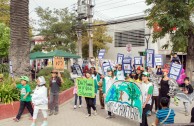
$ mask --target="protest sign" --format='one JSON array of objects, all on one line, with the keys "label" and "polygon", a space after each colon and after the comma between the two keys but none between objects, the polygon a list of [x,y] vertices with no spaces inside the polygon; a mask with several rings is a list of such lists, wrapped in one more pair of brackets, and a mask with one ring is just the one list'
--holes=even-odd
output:
[{"label": "protest sign", "polygon": [[133,60],[129,57],[125,57],[123,60],[123,69],[125,74],[131,74],[132,70],[131,61]]},{"label": "protest sign", "polygon": [[75,69],[78,76],[82,76],[83,74],[81,68],[79,64],[74,64],[73,66]]},{"label": "protest sign", "polygon": [[122,54],[118,53],[117,56],[117,64],[122,64],[123,63],[124,55],[125,54]]},{"label": "protest sign", "polygon": [[105,49],[100,49],[99,54],[98,52],[98,57],[99,59],[103,59],[106,51]]},{"label": "protest sign", "polygon": [[136,70],[140,65],[142,68],[143,63],[142,62],[142,57],[134,57],[134,66]]},{"label": "protest sign", "polygon": [[105,105],[105,109],[117,115],[133,120],[137,122],[141,122],[142,120],[142,109],[143,111],[142,105],[143,107],[142,98],[142,93],[140,89],[135,83],[131,82],[119,81],[117,81],[112,84],[112,85],[108,90],[107,94],[106,92]]},{"label": "protest sign", "polygon": [[95,89],[94,80],[92,79],[81,78],[78,78],[77,77],[76,82],[78,89],[78,96],[81,96],[90,98],[94,98],[95,96]]},{"label": "protest sign", "polygon": [[154,60],[155,53],[155,50],[153,49],[147,49],[146,52],[146,65],[147,67],[151,67],[154,68],[154,62],[155,58]]},{"label": "protest sign", "polygon": [[158,65],[163,66],[163,62],[162,55],[155,55],[155,66],[160,66]]},{"label": "protest sign", "polygon": [[104,62],[102,65],[103,71],[105,76],[106,74],[107,76],[107,69],[110,68],[111,68],[110,62]]},{"label": "protest sign", "polygon": [[56,71],[64,72],[65,62],[64,61],[64,57],[54,57],[54,64],[53,65],[54,69],[58,70]]},{"label": "protest sign", "polygon": [[178,80],[182,69],[182,65],[174,63],[171,63],[169,75],[169,77],[173,79]]}]

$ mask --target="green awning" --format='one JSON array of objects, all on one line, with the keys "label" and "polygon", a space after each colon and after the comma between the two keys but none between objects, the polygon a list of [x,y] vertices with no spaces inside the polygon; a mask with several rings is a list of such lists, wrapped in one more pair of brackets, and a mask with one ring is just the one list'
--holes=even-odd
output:
[{"label": "green awning", "polygon": [[81,57],[75,54],[70,53],[60,50],[55,50],[55,51],[47,53],[45,53],[41,55],[37,56],[37,59],[49,59],[54,57],[58,57],[71,58],[81,58]]},{"label": "green awning", "polygon": [[30,59],[37,59],[38,56],[41,56],[45,54],[46,53],[41,52],[37,51],[39,52],[30,53]]}]

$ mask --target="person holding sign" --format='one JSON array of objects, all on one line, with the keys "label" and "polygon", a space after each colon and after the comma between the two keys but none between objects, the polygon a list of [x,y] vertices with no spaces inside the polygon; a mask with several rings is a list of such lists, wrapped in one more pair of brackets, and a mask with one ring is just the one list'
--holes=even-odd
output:
[{"label": "person holding sign", "polygon": [[151,75],[147,72],[143,72],[142,77],[142,88],[143,104],[143,108],[142,119],[142,123],[140,123],[140,126],[148,126],[147,117],[147,113],[150,109],[152,101],[153,87],[153,85],[150,81],[149,83],[149,78],[147,78]]},{"label": "person holding sign", "polygon": [[135,78],[136,82],[141,82],[142,78],[142,74],[141,67],[140,65],[136,70],[136,73]]},{"label": "person holding sign", "polygon": [[[85,117],[90,117],[91,115],[91,107],[94,111],[94,115],[97,115],[97,111],[94,103],[94,98],[86,97],[85,98],[87,107],[88,115]],[[86,73],[86,79],[90,80],[91,78],[91,73],[92,72],[88,71]],[[95,88],[95,90],[96,90],[96,89]]]},{"label": "person holding sign", "polygon": [[[106,94],[111,86],[115,80],[117,80],[116,76],[114,76],[114,73],[112,69],[110,68],[107,69],[108,76],[104,77],[103,80],[103,93],[105,98],[106,96]],[[107,119],[112,118],[110,117],[114,117],[111,112],[108,111],[108,114]]]},{"label": "person holding sign", "polygon": [[116,76],[118,80],[125,80],[124,71],[122,70],[122,66],[123,65],[119,64],[117,70],[115,72],[115,76]]},{"label": "person holding sign", "polygon": [[[52,76],[50,80],[50,111],[49,116],[54,115],[52,114],[57,115],[59,110],[58,103],[59,105],[58,97],[59,99],[59,93],[61,85],[63,82],[63,80],[60,73],[58,71],[54,70],[51,72]],[[55,113],[54,111],[55,109]]]}]

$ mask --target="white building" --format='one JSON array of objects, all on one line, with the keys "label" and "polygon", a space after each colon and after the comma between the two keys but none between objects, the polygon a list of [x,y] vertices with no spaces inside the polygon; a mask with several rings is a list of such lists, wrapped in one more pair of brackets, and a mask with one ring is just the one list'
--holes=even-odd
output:
[{"label": "white building", "polygon": [[[125,54],[125,56],[131,55],[132,57],[139,56],[146,50],[147,46],[146,40],[145,38],[145,34],[152,34],[153,30],[154,29],[149,29],[146,24],[147,22],[145,19],[145,15],[141,15],[143,16],[139,16],[128,18],[122,19],[112,22],[110,22],[108,23],[112,25],[108,25],[108,32],[107,34],[111,36],[113,39],[112,43],[108,43],[107,45],[109,48],[105,55],[105,59],[109,59],[115,61],[116,61],[117,55],[117,53]],[[156,43],[152,43],[152,36],[150,36],[148,47],[149,49],[153,49],[155,50],[155,54],[163,54],[164,56],[164,60],[165,60],[167,56],[169,60],[169,58],[171,53],[171,48],[166,49],[166,50],[161,47],[169,41],[169,35],[167,35],[162,39],[158,40],[158,42]],[[129,43],[133,44],[132,45],[132,50],[130,54],[127,53],[126,46]],[[182,55],[181,53],[178,55]]]}]

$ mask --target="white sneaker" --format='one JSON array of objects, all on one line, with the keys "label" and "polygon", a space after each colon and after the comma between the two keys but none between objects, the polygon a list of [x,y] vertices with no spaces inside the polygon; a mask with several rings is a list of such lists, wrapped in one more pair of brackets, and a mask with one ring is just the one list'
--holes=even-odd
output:
[{"label": "white sneaker", "polygon": [[110,119],[112,117],[108,115],[106,118],[106,119]]},{"label": "white sneaker", "polygon": [[83,105],[79,105],[79,108],[83,107],[81,106]]},{"label": "white sneaker", "polygon": [[78,106],[74,105],[74,109],[78,108],[76,107]]},{"label": "white sneaker", "polygon": [[94,111],[94,115],[96,116],[97,115],[97,111]]},{"label": "white sneaker", "polygon": [[35,123],[32,123],[31,126],[36,126]]},{"label": "white sneaker", "polygon": [[44,121],[41,126],[47,126],[48,124],[48,122],[46,121]]},{"label": "white sneaker", "polygon": [[91,116],[89,113],[86,117],[87,118]]}]

